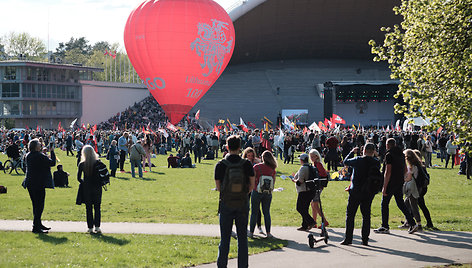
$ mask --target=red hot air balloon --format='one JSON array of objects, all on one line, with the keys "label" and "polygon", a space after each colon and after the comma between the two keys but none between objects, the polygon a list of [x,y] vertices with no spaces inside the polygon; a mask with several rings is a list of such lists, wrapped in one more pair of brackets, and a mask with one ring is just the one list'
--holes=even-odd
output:
[{"label": "red hot air balloon", "polygon": [[147,87],[166,113],[172,124],[178,123],[211,87],[226,67],[230,60],[234,49],[235,37],[232,21],[225,10],[218,4],[211,0],[150,0],[144,2],[131,12],[126,24],[124,34],[124,40],[126,49],[131,62],[138,74],[145,83]]}]

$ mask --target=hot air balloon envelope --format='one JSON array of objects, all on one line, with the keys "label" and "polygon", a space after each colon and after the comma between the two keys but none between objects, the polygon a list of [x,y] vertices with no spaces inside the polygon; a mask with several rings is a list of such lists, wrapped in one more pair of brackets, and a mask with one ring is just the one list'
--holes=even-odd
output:
[{"label": "hot air balloon envelope", "polygon": [[178,123],[200,99],[216,81],[228,64],[233,53],[235,41],[234,27],[230,18],[225,10],[215,2],[210,0],[156,0],[144,2],[131,12],[126,24],[124,34],[124,40],[126,49],[131,62],[140,77],[166,113],[172,124]]}]

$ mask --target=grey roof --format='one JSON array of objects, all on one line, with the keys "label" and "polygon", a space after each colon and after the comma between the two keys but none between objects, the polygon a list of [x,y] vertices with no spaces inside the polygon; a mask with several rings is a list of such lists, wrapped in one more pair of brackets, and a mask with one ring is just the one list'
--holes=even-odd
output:
[{"label": "grey roof", "polygon": [[382,43],[384,34],[379,29],[383,26],[391,26],[400,22],[401,18],[393,14],[392,7],[401,4],[399,0],[279,0],[249,0],[240,2],[241,6],[233,8],[230,14],[234,21],[236,35],[235,50],[230,64],[277,60],[300,59],[312,58],[323,59],[356,59],[371,60],[373,56],[368,42],[372,39]]}]

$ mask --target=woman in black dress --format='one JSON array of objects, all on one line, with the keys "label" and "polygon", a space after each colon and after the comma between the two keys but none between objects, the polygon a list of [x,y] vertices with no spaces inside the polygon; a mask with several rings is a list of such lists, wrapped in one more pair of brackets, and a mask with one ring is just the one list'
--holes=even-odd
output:
[{"label": "woman in black dress", "polygon": [[[101,213],[100,209],[102,194],[102,188],[101,183],[98,177],[99,175],[96,166],[98,161],[98,157],[94,150],[90,145],[87,145],[82,148],[81,156],[81,160],[78,167],[78,179],[82,193],[82,200],[86,207],[86,214],[88,230],[87,233],[101,233],[100,225],[101,217]],[[92,229],[95,225],[95,230]],[[83,179],[81,178],[83,173]]]}]

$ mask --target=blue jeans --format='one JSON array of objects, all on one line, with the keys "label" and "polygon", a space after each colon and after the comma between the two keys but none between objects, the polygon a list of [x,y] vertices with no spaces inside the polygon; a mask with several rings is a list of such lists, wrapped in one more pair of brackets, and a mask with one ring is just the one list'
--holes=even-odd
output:
[{"label": "blue jeans", "polygon": [[135,176],[135,167],[139,167],[138,168],[139,177],[143,177],[142,166],[142,165],[140,160],[130,160],[131,168],[131,172],[133,179]]},{"label": "blue jeans", "polygon": [[248,206],[244,209],[232,209],[227,207],[222,203],[220,203],[219,218],[221,239],[220,241],[217,262],[217,267],[227,267],[231,236],[233,221],[234,219],[236,227],[238,240],[238,268],[248,267],[248,252],[247,229],[249,207]]},{"label": "blue jeans", "polygon": [[260,193],[256,191],[253,190],[251,194],[251,207],[250,228],[250,232],[254,232],[254,231],[258,217],[260,212],[259,208],[262,202],[262,212],[264,215],[264,221],[267,234],[268,233],[270,233],[271,224],[270,207],[271,202],[272,198],[272,194]]},{"label": "blue jeans", "polygon": [[444,159],[445,160],[447,156],[446,148],[445,147],[441,147],[439,148],[440,150],[440,157],[442,163]]}]

